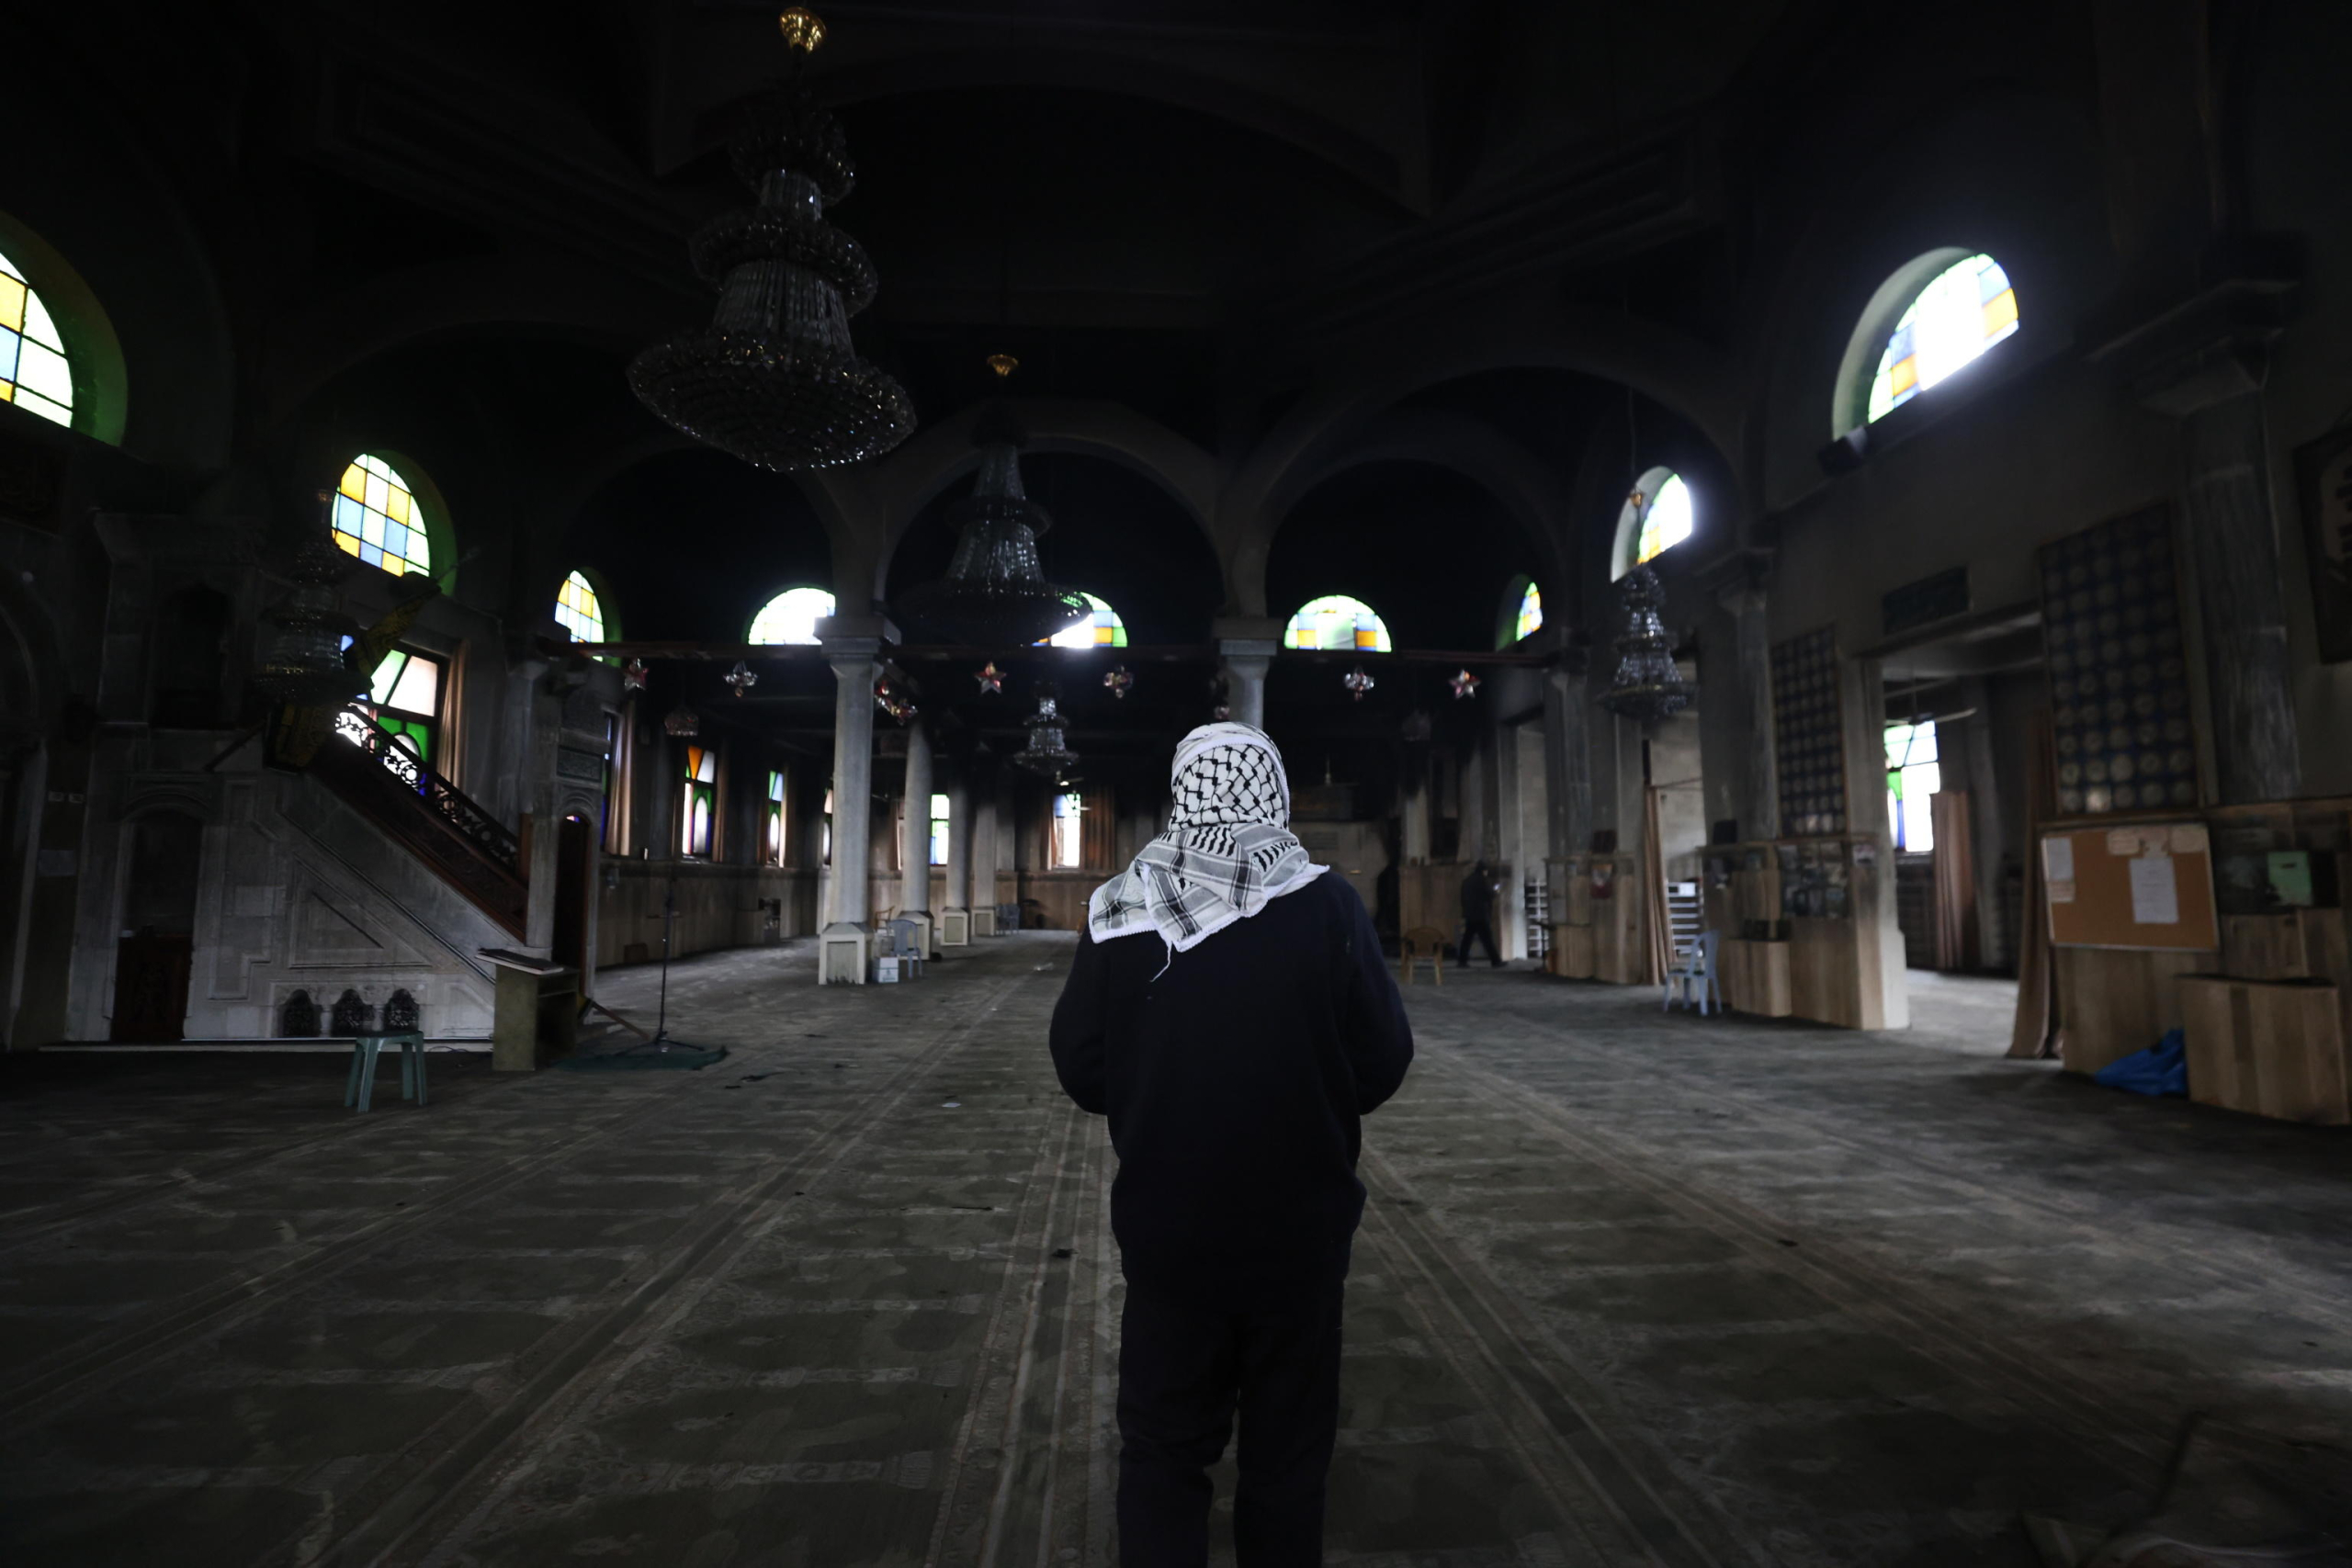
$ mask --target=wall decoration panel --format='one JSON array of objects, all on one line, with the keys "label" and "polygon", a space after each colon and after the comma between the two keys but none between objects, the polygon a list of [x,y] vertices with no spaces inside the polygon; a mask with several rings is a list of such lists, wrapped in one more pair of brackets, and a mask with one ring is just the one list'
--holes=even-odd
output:
[{"label": "wall decoration panel", "polygon": [[2063,816],[2190,807],[2199,800],[2197,750],[2175,553],[2168,512],[2159,504],[2055,541],[2041,549],[2045,659],[2050,681],[2058,775],[2058,809]]},{"label": "wall decoration panel", "polygon": [[1847,824],[1840,671],[1833,628],[1825,627],[1774,645],[1770,655],[1777,773],[1783,831],[1797,838],[1844,833]]}]

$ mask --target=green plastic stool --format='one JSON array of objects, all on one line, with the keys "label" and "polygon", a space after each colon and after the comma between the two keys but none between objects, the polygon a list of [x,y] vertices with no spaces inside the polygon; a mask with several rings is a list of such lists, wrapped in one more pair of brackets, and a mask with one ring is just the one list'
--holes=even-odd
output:
[{"label": "green plastic stool", "polygon": [[401,1095],[404,1100],[413,1098],[421,1108],[427,1102],[424,1040],[421,1031],[356,1035],[345,1104],[363,1113],[370,1109],[379,1055],[388,1044],[400,1047]]}]

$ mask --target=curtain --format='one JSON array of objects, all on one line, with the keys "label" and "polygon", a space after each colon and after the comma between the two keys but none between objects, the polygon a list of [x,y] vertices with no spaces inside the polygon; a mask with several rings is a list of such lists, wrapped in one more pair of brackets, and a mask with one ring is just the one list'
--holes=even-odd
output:
[{"label": "curtain", "polygon": [[1114,792],[1109,785],[1088,785],[1081,793],[1080,863],[1085,869],[1107,871],[1115,867],[1117,822]]},{"label": "curtain", "polygon": [[2029,726],[2026,789],[2024,891],[2018,948],[2018,990],[2012,1041],[2007,1056],[2041,1060],[2055,1055],[2054,1039],[2059,1002],[2055,995],[2040,836],[2043,825],[2055,815],[2055,765],[2052,721],[2047,709],[2036,711]]},{"label": "curtain", "polygon": [[1662,852],[1661,803],[1663,791],[1656,784],[1644,784],[1644,840],[1642,852],[1642,885],[1645,892],[1643,921],[1645,984],[1662,985],[1672,963],[1669,909]]},{"label": "curtain", "polygon": [[1937,969],[1947,972],[1974,969],[1978,964],[1978,936],[1971,837],[1970,792],[1939,791],[1929,797],[1933,840],[1933,939]]}]

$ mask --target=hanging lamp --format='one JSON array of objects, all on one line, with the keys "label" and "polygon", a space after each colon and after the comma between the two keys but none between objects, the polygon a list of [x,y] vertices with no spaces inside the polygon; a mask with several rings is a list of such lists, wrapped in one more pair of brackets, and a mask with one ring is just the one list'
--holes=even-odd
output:
[{"label": "hanging lamp", "polygon": [[[338,588],[353,559],[330,542],[323,528],[296,552],[288,570],[294,586],[285,601],[263,618],[275,628],[250,684],[269,700],[299,708],[337,706],[368,690],[370,672],[355,670],[346,660],[344,649],[362,628],[341,607]],[[322,509],[329,498],[321,493]]]},{"label": "hanging lamp", "polygon": [[1672,641],[1658,613],[1664,598],[1662,585],[1649,565],[1636,565],[1620,581],[1618,592],[1626,614],[1625,630],[1614,640],[1620,660],[1609,688],[1598,699],[1610,711],[1647,723],[1662,719],[1688,706],[1695,695],[1695,686],[1682,677],[1672,653]]},{"label": "hanging lamp", "polygon": [[1078,761],[1077,755],[1067,748],[1065,718],[1058,713],[1057,690],[1049,684],[1039,687],[1037,711],[1023,722],[1027,732],[1025,747],[1012,759],[1018,765],[1047,776],[1054,783],[1065,782],[1071,766]]},{"label": "hanging lamp", "polygon": [[959,528],[959,540],[945,578],[919,585],[900,596],[896,608],[899,619],[947,640],[993,648],[1024,646],[1049,638],[1093,614],[1083,593],[1045,581],[1035,540],[1053,526],[1049,514],[1025,496],[1018,464],[1022,433],[1000,409],[985,418],[974,433],[982,448],[981,468],[971,495],[954,504],[948,519]]},{"label": "hanging lamp", "polygon": [[696,273],[721,295],[710,327],[674,337],[640,352],[628,372],[631,389],[649,410],[686,434],[765,469],[819,469],[876,457],[898,446],[916,427],[912,407],[896,381],[854,354],[847,320],[871,301],[878,283],[861,245],[823,220],[823,210],[854,188],[854,170],[839,124],[818,102],[804,79],[807,62],[825,34],[820,19],[796,6],[779,18],[787,51],[787,73],[750,107],[729,145],[733,171],[756,192],[756,206],[727,214],[698,231],[689,246]]}]

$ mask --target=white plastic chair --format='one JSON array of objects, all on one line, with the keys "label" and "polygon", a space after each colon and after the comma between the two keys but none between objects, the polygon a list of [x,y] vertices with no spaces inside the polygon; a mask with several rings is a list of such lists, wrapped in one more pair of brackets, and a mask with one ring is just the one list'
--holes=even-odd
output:
[{"label": "white plastic chair", "polygon": [[1697,1009],[1703,1015],[1709,1011],[1708,999],[1712,993],[1714,1010],[1723,1010],[1724,1004],[1716,964],[1718,933],[1712,929],[1699,933],[1668,971],[1664,981],[1662,1011],[1671,1009],[1678,999]]},{"label": "white plastic chair", "polygon": [[899,959],[901,974],[909,977],[920,976],[922,972],[925,959],[922,947],[917,922],[907,919],[896,919],[888,922],[886,929],[891,943],[890,951]]}]

